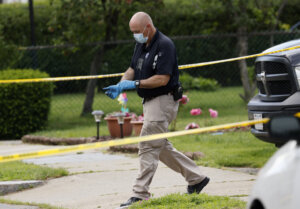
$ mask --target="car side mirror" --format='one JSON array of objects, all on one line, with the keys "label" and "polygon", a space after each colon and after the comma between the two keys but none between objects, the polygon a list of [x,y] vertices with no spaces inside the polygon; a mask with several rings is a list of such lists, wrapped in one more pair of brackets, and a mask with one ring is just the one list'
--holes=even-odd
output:
[{"label": "car side mirror", "polygon": [[289,115],[275,116],[269,119],[271,120],[267,123],[268,130],[269,128],[269,133],[271,137],[282,139],[287,141],[292,140],[297,140],[299,144],[300,140],[300,123],[299,119],[296,115],[298,114],[294,115]]}]

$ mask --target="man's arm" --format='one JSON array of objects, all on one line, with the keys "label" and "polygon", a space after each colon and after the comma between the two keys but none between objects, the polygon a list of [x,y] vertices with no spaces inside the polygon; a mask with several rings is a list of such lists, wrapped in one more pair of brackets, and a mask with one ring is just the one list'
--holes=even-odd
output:
[{"label": "man's arm", "polygon": [[150,77],[149,78],[144,80],[140,80],[140,84],[139,88],[144,88],[148,89],[155,88],[167,85],[170,79],[170,75],[154,75]]},{"label": "man's arm", "polygon": [[133,80],[134,78],[134,68],[133,70],[130,66],[125,72],[121,79],[121,81],[126,80]]}]

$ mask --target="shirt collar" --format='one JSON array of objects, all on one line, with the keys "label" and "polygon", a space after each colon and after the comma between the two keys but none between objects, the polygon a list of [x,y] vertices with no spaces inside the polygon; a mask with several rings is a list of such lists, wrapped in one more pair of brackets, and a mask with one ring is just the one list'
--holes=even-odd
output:
[{"label": "shirt collar", "polygon": [[148,52],[149,52],[152,46],[157,39],[158,39],[159,33],[158,29],[156,29],[156,31],[149,45],[148,46],[147,48],[145,43],[144,45],[143,43],[143,49]]}]

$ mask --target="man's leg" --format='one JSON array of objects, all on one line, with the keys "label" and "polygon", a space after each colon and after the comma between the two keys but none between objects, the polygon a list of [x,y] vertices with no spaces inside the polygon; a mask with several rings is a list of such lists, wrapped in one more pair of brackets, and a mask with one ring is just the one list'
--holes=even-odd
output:
[{"label": "man's leg", "polygon": [[160,153],[159,159],[165,164],[176,172],[181,173],[188,183],[188,185],[194,185],[199,183],[204,180],[206,176],[202,174],[200,169],[195,163],[195,162],[190,159],[180,152],[175,149],[169,141],[167,141],[165,146]]},{"label": "man's leg", "polygon": [[[164,147],[167,141],[166,139],[159,139],[161,140],[156,140],[145,142],[139,143],[139,157],[140,167],[139,174],[137,178],[133,187],[133,196],[143,199],[148,199],[150,196],[149,190],[149,186],[151,182],[156,171],[158,165],[159,157],[161,151]],[[141,135],[148,135],[156,133],[160,133],[164,132],[167,128],[167,122],[155,122],[145,121],[142,130]]]}]

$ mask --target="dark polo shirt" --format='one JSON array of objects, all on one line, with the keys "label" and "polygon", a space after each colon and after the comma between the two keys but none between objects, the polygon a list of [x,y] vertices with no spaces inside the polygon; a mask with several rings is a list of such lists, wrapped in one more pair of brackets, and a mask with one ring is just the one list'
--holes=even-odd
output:
[{"label": "dark polo shirt", "polygon": [[170,79],[167,85],[156,88],[150,89],[138,88],[137,92],[140,97],[145,98],[154,97],[162,95],[167,94],[173,90],[178,83],[179,75],[176,50],[175,46],[171,39],[164,35],[164,34],[157,30],[152,40],[148,47],[144,44],[137,43],[132,58],[130,67],[134,70],[135,73],[134,80],[141,80],[146,79],[154,75],[170,75]]}]

